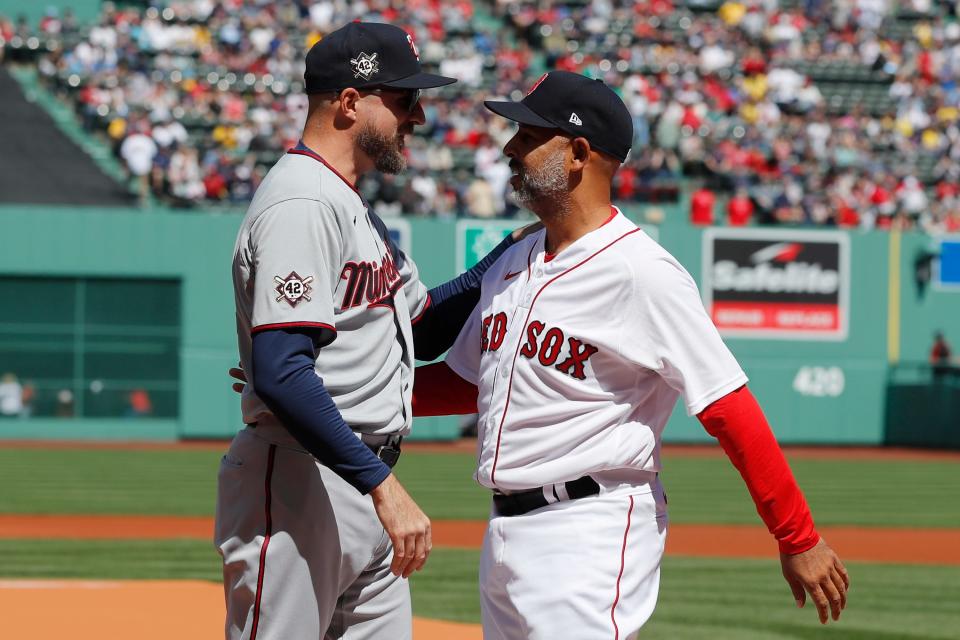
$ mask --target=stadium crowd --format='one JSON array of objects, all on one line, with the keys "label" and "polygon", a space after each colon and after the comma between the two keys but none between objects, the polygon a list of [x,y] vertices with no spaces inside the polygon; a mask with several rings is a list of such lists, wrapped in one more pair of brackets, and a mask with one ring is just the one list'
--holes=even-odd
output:
[{"label": "stadium crowd", "polygon": [[635,150],[617,177],[615,197],[621,201],[668,201],[689,186],[693,220],[705,223],[717,220],[721,202],[729,224],[756,222],[864,227],[919,226],[930,231],[960,231],[960,33],[956,2],[868,0],[648,0],[547,1],[331,0],[172,0],[141,8],[118,8],[106,3],[97,24],[82,26],[70,15],[51,12],[37,25],[0,19],[0,38],[8,45],[34,37],[56,44],[35,58],[41,76],[72,99],[87,128],[104,131],[127,166],[156,196],[183,206],[214,201],[245,202],[280,151],[295,144],[307,108],[300,81],[304,52],[330,29],[355,18],[399,24],[416,36],[423,63],[461,81],[423,99],[427,122],[407,145],[410,171],[402,176],[376,176],[360,186],[382,213],[490,217],[513,214],[506,187],[510,172],[499,152],[512,131],[482,108],[482,100],[496,95],[517,98],[545,71],[556,67],[599,77],[618,88],[634,116]]}]

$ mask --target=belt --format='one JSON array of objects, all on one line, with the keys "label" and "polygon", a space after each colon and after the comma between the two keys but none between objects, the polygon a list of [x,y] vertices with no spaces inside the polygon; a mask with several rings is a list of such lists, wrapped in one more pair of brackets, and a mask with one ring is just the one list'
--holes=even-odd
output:
[{"label": "belt", "polygon": [[[502,516],[512,516],[521,515],[562,500],[571,500],[599,494],[600,486],[591,476],[584,476],[578,479],[559,484],[506,494],[495,492],[493,496],[494,505],[498,514]],[[557,489],[558,485],[565,489],[567,497],[559,495]],[[555,499],[549,500],[546,495],[552,495]]]},{"label": "belt", "polygon": [[360,434],[361,441],[382,461],[389,467],[393,468],[396,464],[400,456],[401,450],[400,446],[403,436],[397,434],[383,435],[376,435]]}]

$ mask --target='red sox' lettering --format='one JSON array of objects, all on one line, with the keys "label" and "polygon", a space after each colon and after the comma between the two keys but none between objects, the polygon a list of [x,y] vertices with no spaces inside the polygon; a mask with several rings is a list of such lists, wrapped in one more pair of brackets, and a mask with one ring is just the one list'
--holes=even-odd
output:
[{"label": "'red sox' lettering", "polygon": [[[597,347],[572,336],[565,336],[561,329],[554,327],[548,329],[543,322],[535,320],[528,324],[526,331],[526,341],[520,349],[520,355],[528,359],[536,358],[544,366],[554,366],[557,370],[580,380],[586,379],[585,366],[590,357],[598,351]],[[504,312],[486,316],[482,321],[481,332],[481,351],[497,351],[502,345],[505,337],[507,325],[507,317]],[[561,360],[560,356],[565,352],[566,357]]]},{"label": "'red sox' lettering", "polygon": [[494,315],[490,315],[484,318],[482,322],[481,341],[481,348],[483,352],[488,351],[495,351],[499,349],[503,342],[506,333],[507,323],[507,317],[505,313],[501,312]]}]

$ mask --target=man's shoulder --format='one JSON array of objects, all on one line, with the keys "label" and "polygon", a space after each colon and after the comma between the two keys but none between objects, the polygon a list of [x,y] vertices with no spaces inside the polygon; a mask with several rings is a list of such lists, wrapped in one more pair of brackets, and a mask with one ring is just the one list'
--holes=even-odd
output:
[{"label": "man's shoulder", "polygon": [[611,247],[611,257],[617,260],[625,267],[621,272],[622,276],[630,279],[643,287],[657,289],[670,288],[692,278],[679,261],[644,230],[633,222],[621,226],[623,233]]},{"label": "man's shoulder", "polygon": [[321,163],[311,157],[289,153],[281,157],[267,174],[255,193],[248,210],[248,217],[258,217],[266,211],[286,202],[309,201],[317,203],[318,208],[345,215],[350,211],[364,208],[359,195]]}]

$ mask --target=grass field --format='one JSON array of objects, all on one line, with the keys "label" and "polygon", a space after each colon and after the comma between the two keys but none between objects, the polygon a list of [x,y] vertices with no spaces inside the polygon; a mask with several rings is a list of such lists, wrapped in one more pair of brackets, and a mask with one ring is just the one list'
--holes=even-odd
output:
[{"label": "grass field", "polygon": [[[195,450],[70,450],[0,449],[0,513],[213,515],[217,474],[220,452]],[[896,527],[960,527],[960,463],[940,461],[799,460],[790,463],[820,525],[854,525]],[[726,459],[674,457],[666,459],[662,479],[669,496],[672,523],[753,524],[760,523],[743,483]],[[489,507],[489,495],[471,480],[474,457],[465,453],[442,454],[405,452],[396,474],[431,518],[485,520]]]},{"label": "grass field", "polygon": [[[943,639],[960,637],[960,567],[848,563],[853,581],[848,608],[839,624],[821,628],[812,609],[797,611],[775,561],[668,557],[664,564],[660,605],[640,638],[735,640],[841,638],[850,640]],[[168,451],[0,449],[0,514],[108,514],[213,515],[218,452],[199,450]],[[801,460],[792,463],[820,524],[898,527],[960,527],[960,463],[944,461]],[[0,578],[187,578],[218,581],[220,561],[208,540],[0,540]],[[724,459],[668,457],[663,476],[669,495],[673,523],[759,523],[739,477]],[[473,461],[471,454],[406,453],[397,473],[420,504],[435,519],[484,519],[489,497],[469,480]],[[427,569],[412,580],[416,615],[471,622],[479,621],[476,587],[477,550],[435,549]]]}]

